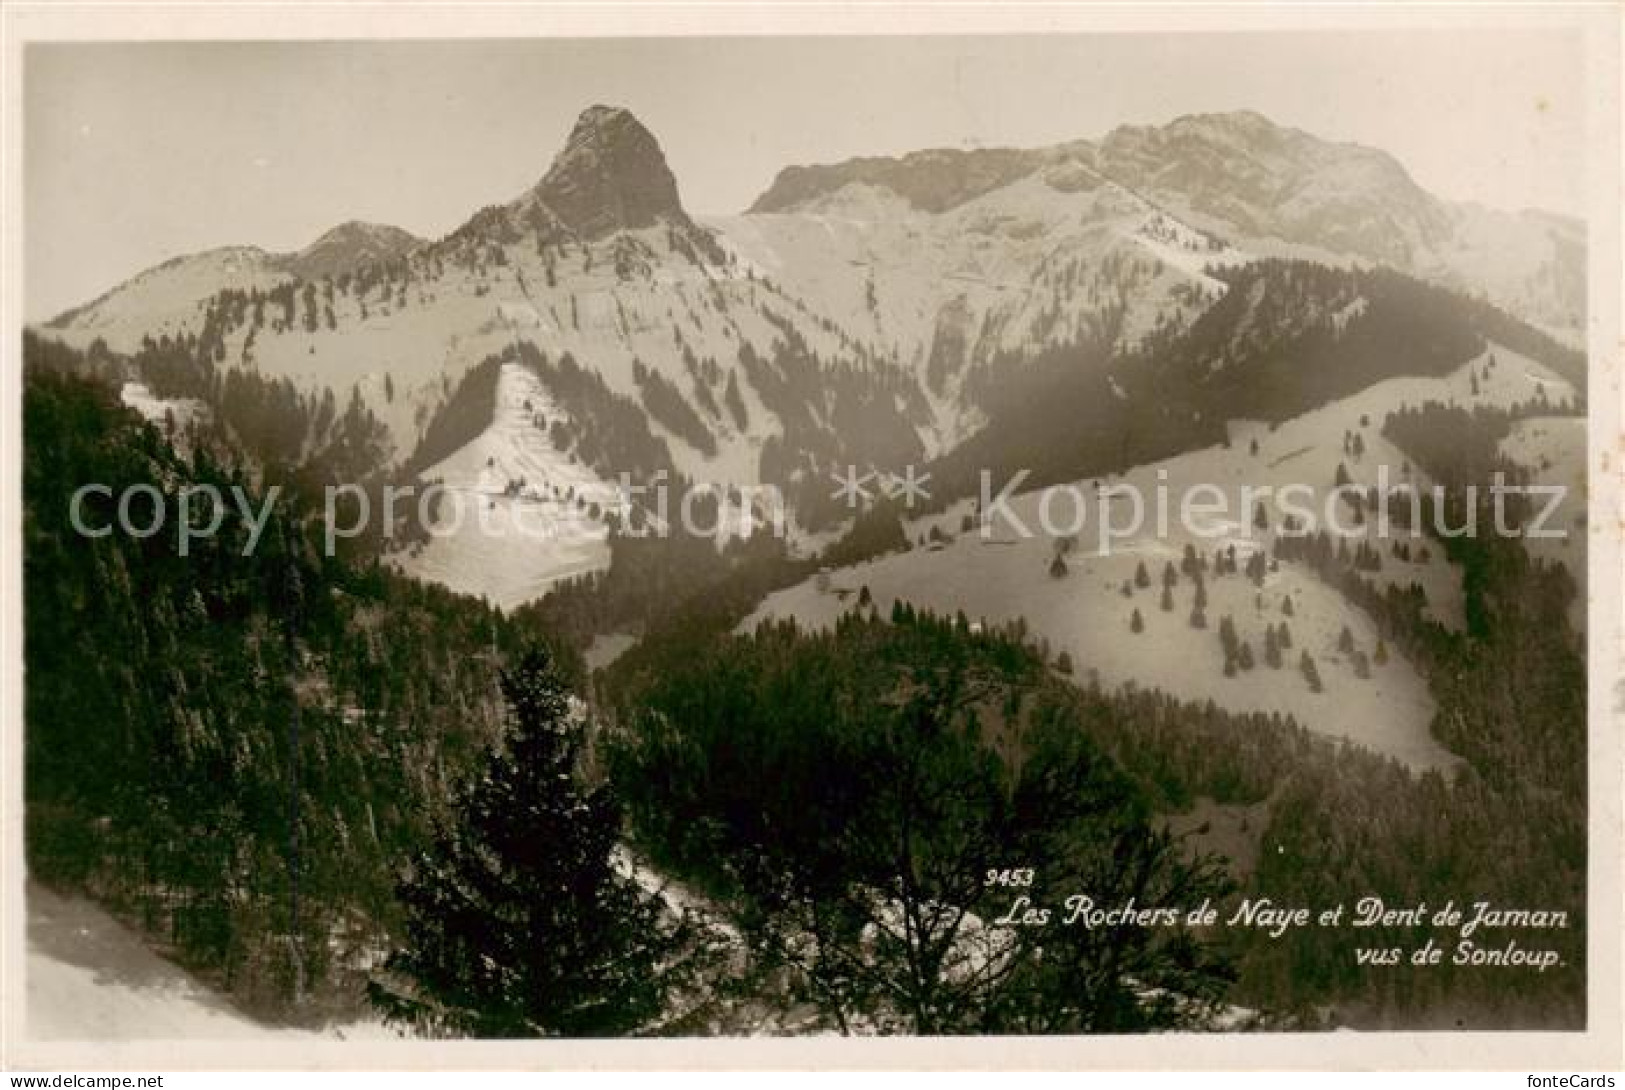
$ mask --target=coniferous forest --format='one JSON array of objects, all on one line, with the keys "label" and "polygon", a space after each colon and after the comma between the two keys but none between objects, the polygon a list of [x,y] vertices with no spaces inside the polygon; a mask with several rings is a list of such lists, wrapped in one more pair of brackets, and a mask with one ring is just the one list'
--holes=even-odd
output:
[{"label": "coniferous forest", "polygon": [[[279,1010],[313,995],[332,999],[380,949],[398,912],[392,873],[401,853],[420,843],[479,754],[500,737],[499,666],[522,640],[510,621],[481,605],[393,575],[385,568],[324,558],[305,512],[273,506],[256,549],[244,556],[249,530],[237,516],[182,559],[172,536],[83,538],[68,524],[70,482],[102,481],[116,489],[147,484],[171,504],[183,484],[246,485],[247,478],[220,465],[201,445],[184,458],[94,378],[29,361],[24,408],[27,596],[26,775],[28,864],[37,877],[81,887],[141,923],[159,943],[257,1008]],[[112,519],[91,497],[84,517],[93,526]]]}]

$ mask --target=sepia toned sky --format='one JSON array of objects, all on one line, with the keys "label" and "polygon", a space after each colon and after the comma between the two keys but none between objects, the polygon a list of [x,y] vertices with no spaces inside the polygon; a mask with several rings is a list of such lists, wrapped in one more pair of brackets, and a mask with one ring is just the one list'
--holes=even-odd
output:
[{"label": "sepia toned sky", "polygon": [[1060,36],[1054,37],[460,41],[456,42],[30,45],[24,58],[25,317],[41,321],[170,256],[235,242],[292,251],[347,218],[387,222],[433,238],[457,226],[477,207],[510,199],[542,176],[582,107],[597,103],[628,106],[659,138],[691,213],[733,213],[746,207],[783,166],[944,146],[1036,146],[1102,135],[1121,123],[1164,123],[1182,114],[1248,108],[1322,137],[1379,146],[1399,158],[1423,186],[1444,197],[1578,214],[1584,208],[1584,102],[1579,39],[1560,31],[1489,31]]}]

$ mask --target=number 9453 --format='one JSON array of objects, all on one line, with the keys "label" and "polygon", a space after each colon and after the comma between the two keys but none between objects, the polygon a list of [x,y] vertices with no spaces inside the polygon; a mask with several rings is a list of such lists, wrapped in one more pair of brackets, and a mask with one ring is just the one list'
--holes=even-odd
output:
[{"label": "number 9453", "polygon": [[987,871],[984,880],[984,886],[1023,887],[1032,887],[1035,877],[1035,870],[1031,868],[1008,868],[1004,869],[991,869]]}]

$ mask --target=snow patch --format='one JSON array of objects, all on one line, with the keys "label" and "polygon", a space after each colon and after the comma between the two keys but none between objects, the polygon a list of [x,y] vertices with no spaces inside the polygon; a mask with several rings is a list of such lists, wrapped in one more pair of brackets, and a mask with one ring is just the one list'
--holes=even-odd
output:
[{"label": "snow patch", "polygon": [[559,580],[604,568],[609,564],[608,529],[600,514],[619,503],[618,489],[566,454],[554,449],[547,425],[566,416],[534,374],[522,365],[507,363],[498,375],[494,421],[477,439],[422,474],[424,482],[442,482],[446,490],[439,531],[425,545],[394,555],[391,560],[407,574],[485,599],[509,610],[544,595]]}]

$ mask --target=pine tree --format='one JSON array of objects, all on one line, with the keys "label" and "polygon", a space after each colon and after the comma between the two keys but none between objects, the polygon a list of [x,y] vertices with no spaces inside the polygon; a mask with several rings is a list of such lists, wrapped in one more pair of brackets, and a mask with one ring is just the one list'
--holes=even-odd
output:
[{"label": "pine tree", "polygon": [[724,401],[736,428],[742,431],[747,427],[748,421],[747,410],[738,384],[736,371],[730,370],[724,397]]},{"label": "pine tree", "polygon": [[1160,604],[1161,609],[1165,612],[1172,612],[1174,608],[1174,601],[1170,586],[1165,586],[1163,589]]},{"label": "pine tree", "polygon": [[1352,654],[1355,649],[1355,641],[1350,629],[1345,625],[1341,630],[1338,640],[1337,647],[1340,652],[1346,655]]},{"label": "pine tree", "polygon": [[506,749],[490,754],[484,774],[460,797],[454,820],[441,829],[432,848],[420,854],[398,890],[405,917],[402,946],[388,961],[387,983],[374,983],[370,996],[389,1018],[419,1025],[431,1032],[493,1037],[626,1034],[649,1024],[662,1011],[665,987],[660,971],[678,938],[662,921],[658,903],[612,866],[611,855],[621,829],[621,811],[606,787],[587,788],[578,779],[584,729],[571,718],[566,687],[546,653],[534,650],[501,679],[510,719]]},{"label": "pine tree", "polygon": [[1131,632],[1138,634],[1144,632],[1144,622],[1141,614],[1138,608],[1133,610],[1130,621],[1130,626]]},{"label": "pine tree", "polygon": [[1266,626],[1265,633],[1264,656],[1266,665],[1273,669],[1279,669],[1282,664],[1282,657],[1279,642],[1274,627]]},{"label": "pine tree", "polygon": [[864,584],[861,588],[858,600],[858,605],[863,608],[867,608],[873,605],[873,600],[869,585]]},{"label": "pine tree", "polygon": [[1281,611],[1283,615],[1289,617],[1294,615],[1294,608],[1290,594],[1283,596]]},{"label": "pine tree", "polygon": [[1135,585],[1140,588],[1146,588],[1150,586],[1150,576],[1143,560],[1138,563],[1135,573],[1134,578]]},{"label": "pine tree", "polygon": [[1300,669],[1312,693],[1319,693],[1323,691],[1323,685],[1315,661],[1306,649],[1300,656]]},{"label": "pine tree", "polygon": [[1063,556],[1059,553],[1056,553],[1052,560],[1049,570],[1051,576],[1058,579],[1065,577],[1068,573],[1068,569]]}]

